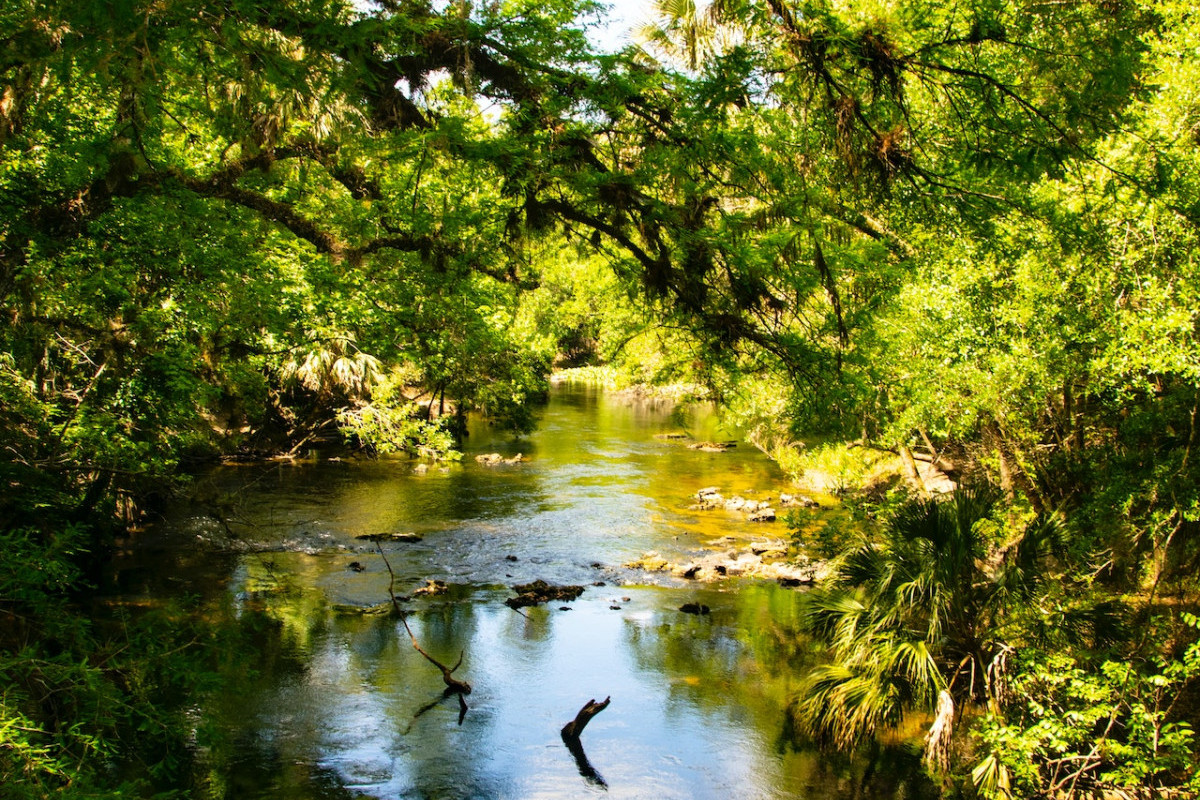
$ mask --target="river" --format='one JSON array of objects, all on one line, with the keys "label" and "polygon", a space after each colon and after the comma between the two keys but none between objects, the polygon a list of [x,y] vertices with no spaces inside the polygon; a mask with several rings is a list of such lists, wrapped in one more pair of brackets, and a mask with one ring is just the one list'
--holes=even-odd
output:
[{"label": "river", "polygon": [[[223,467],[196,481],[194,500],[142,535],[114,562],[113,585],[126,598],[196,595],[215,609],[266,619],[254,672],[231,668],[222,687],[193,711],[209,797],[285,800],[361,797],[384,798],[911,798],[933,796],[911,745],[882,743],[853,758],[822,754],[793,733],[787,710],[805,668],[816,656],[798,628],[805,592],[771,582],[736,578],[706,585],[621,566],[651,550],[678,562],[729,535],[740,541],[789,535],[785,522],[753,524],[728,511],[687,511],[697,490],[709,485],[749,497],[776,496],[789,485],[771,461],[745,445],[722,453],[699,452],[655,434],[685,432],[698,439],[733,439],[709,408],[618,396],[579,386],[556,386],[535,433],[518,441],[475,421],[462,463],[423,471],[411,459],[325,460]],[[441,674],[413,648],[402,624],[391,615],[360,613],[386,600],[393,573],[396,594],[408,595],[431,579],[446,582],[448,592],[405,602],[409,627],[423,649],[444,663],[463,662],[454,674],[474,687],[464,716],[455,698],[444,698]],[[515,585],[537,579],[587,586],[580,599],[513,611],[503,603]],[[565,748],[558,731],[587,700],[610,697],[612,703],[585,729],[582,757]],[[383,543],[388,564],[364,534],[413,533],[420,541]],[[483,466],[473,456],[493,452],[526,459],[515,465]],[[684,602],[708,606],[707,616],[681,613]]]}]

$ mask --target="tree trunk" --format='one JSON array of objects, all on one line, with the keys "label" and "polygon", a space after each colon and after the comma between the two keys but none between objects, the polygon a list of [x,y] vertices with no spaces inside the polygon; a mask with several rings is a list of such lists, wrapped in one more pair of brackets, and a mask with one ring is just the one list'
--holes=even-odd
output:
[{"label": "tree trunk", "polygon": [[911,450],[904,444],[898,444],[898,451],[903,464],[906,476],[911,484],[918,492],[923,497],[928,497],[928,492],[921,477]]},{"label": "tree trunk", "polygon": [[918,432],[930,454],[931,458],[930,463],[939,470],[952,476],[958,471],[957,466],[954,462],[942,457],[939,450],[935,446],[927,432],[924,428],[919,428]]},{"label": "tree trunk", "polygon": [[1062,392],[1063,416],[1066,428],[1066,435],[1063,441],[1064,446],[1067,451],[1075,450],[1076,430],[1076,422],[1074,412],[1074,403],[1071,382],[1068,378],[1064,383]]},{"label": "tree trunk", "polygon": [[1018,490],[1026,497],[1035,513],[1042,514],[1045,510],[1045,504],[1039,491],[1023,468],[1003,434],[998,422],[993,421],[988,424],[986,429],[990,434],[998,455],[1001,485],[1007,499],[1011,502]]}]

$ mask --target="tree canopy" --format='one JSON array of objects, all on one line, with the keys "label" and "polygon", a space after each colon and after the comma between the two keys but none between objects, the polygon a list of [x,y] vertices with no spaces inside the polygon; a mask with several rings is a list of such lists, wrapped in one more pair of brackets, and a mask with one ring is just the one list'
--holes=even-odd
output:
[{"label": "tree canopy", "polygon": [[[0,10],[0,464],[2,533],[13,542],[3,579],[5,607],[20,614],[74,592],[117,521],[132,522],[182,467],[220,455],[293,451],[338,436],[375,452],[402,450],[445,458],[473,409],[527,432],[553,362],[608,361],[650,380],[701,381],[770,453],[820,435],[935,463],[964,484],[999,487],[1009,516],[988,531],[957,530],[971,551],[956,562],[959,598],[996,585],[1012,539],[1057,511],[1071,532],[1050,565],[1062,614],[1083,614],[1123,595],[1126,617],[1171,633],[1172,653],[1143,639],[1112,650],[1093,636],[1077,660],[1181,661],[1188,625],[1158,602],[1167,591],[1194,605],[1200,499],[1194,456],[1200,377],[1196,259],[1200,183],[1200,20],[1179,0],[1101,0],[1073,3],[775,0],[660,1],[643,46],[599,54],[585,33],[601,7],[585,0],[454,2],[335,0],[93,3],[15,0]],[[1050,784],[997,722],[980,786],[995,793]],[[880,637],[921,614],[887,583],[864,609]],[[1027,620],[967,653],[979,674],[1048,623]],[[933,633],[918,637],[939,669],[913,695],[931,703],[955,673],[942,662],[963,645]],[[1147,783],[1197,780],[1174,762],[1141,775]],[[907,544],[887,536],[859,553],[902,557]],[[908,560],[915,580],[949,566]],[[72,564],[31,578],[21,563]],[[843,668],[865,651],[832,652]]]}]

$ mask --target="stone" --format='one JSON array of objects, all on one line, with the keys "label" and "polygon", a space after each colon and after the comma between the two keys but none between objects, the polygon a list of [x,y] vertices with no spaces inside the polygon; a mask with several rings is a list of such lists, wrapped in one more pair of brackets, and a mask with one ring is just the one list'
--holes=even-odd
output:
[{"label": "stone", "polygon": [[506,459],[499,453],[476,455],[475,460],[482,465],[487,466],[511,465],[523,462],[525,460],[523,454],[519,453],[514,457]]},{"label": "stone", "polygon": [[820,506],[816,501],[809,497],[804,495],[796,495],[784,493],[780,495],[780,504],[784,507],[816,508]]},{"label": "stone", "polygon": [[678,609],[684,613],[696,615],[708,615],[710,611],[709,607],[705,605],[696,603],[686,603]]},{"label": "stone", "polygon": [[375,542],[392,542],[415,543],[423,540],[422,536],[412,533],[405,533],[384,532],[380,533],[357,535],[354,539],[359,540]]},{"label": "stone", "polygon": [[417,589],[413,592],[413,596],[436,596],[444,594],[448,592],[449,588],[445,582],[440,580],[427,580],[426,585]]},{"label": "stone", "polygon": [[723,442],[705,441],[703,442],[698,442],[688,445],[688,449],[709,452],[720,453],[736,447],[736,442]]},{"label": "stone", "polygon": [[514,609],[541,604],[552,601],[572,601],[578,598],[584,591],[584,587],[576,585],[554,585],[542,580],[537,580],[531,583],[513,586],[513,590],[517,592],[517,597],[505,599],[505,604]]},{"label": "stone", "polygon": [[645,553],[640,559],[624,564],[625,568],[636,569],[641,569],[650,572],[655,572],[664,571],[670,568],[670,564],[656,552]]},{"label": "stone", "polygon": [[751,552],[757,555],[768,557],[778,557],[776,556],[769,556],[766,554],[780,551],[786,554],[787,544],[781,540],[775,540],[773,541],[759,541],[751,543],[750,548]]},{"label": "stone", "polygon": [[776,514],[775,509],[769,508],[762,508],[752,513],[747,517],[748,521],[755,522],[772,522],[776,520]]}]

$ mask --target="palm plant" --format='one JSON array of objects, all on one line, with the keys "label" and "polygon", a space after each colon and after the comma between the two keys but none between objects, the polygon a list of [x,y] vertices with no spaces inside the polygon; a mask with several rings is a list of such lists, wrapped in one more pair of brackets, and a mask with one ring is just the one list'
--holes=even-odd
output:
[{"label": "palm plant", "polygon": [[1004,660],[1012,648],[1003,640],[1008,608],[1031,591],[1039,572],[1035,569],[1059,528],[1055,518],[1040,518],[1010,544],[989,553],[986,525],[995,503],[989,491],[958,490],[951,498],[910,500],[887,520],[878,538],[864,538],[838,561],[831,587],[814,595],[808,618],[810,628],[829,648],[831,660],[810,672],[795,708],[797,721],[820,739],[843,749],[898,723],[908,711],[932,712],[935,718],[926,740],[926,761],[945,769],[956,710],[967,701],[994,703],[1001,688]]},{"label": "palm plant", "polygon": [[653,0],[651,7],[656,21],[644,25],[637,34],[643,46],[669,60],[686,66],[688,70],[696,71],[711,57],[739,39],[741,21],[749,14],[745,4],[734,0],[714,0],[698,3],[694,0]]},{"label": "palm plant", "polygon": [[300,353],[284,365],[282,372],[283,380],[293,382],[323,399],[335,398],[352,401],[360,400],[370,395],[371,389],[382,381],[383,375],[380,363],[375,357],[360,350],[352,338],[339,336],[313,342],[311,349]]}]

